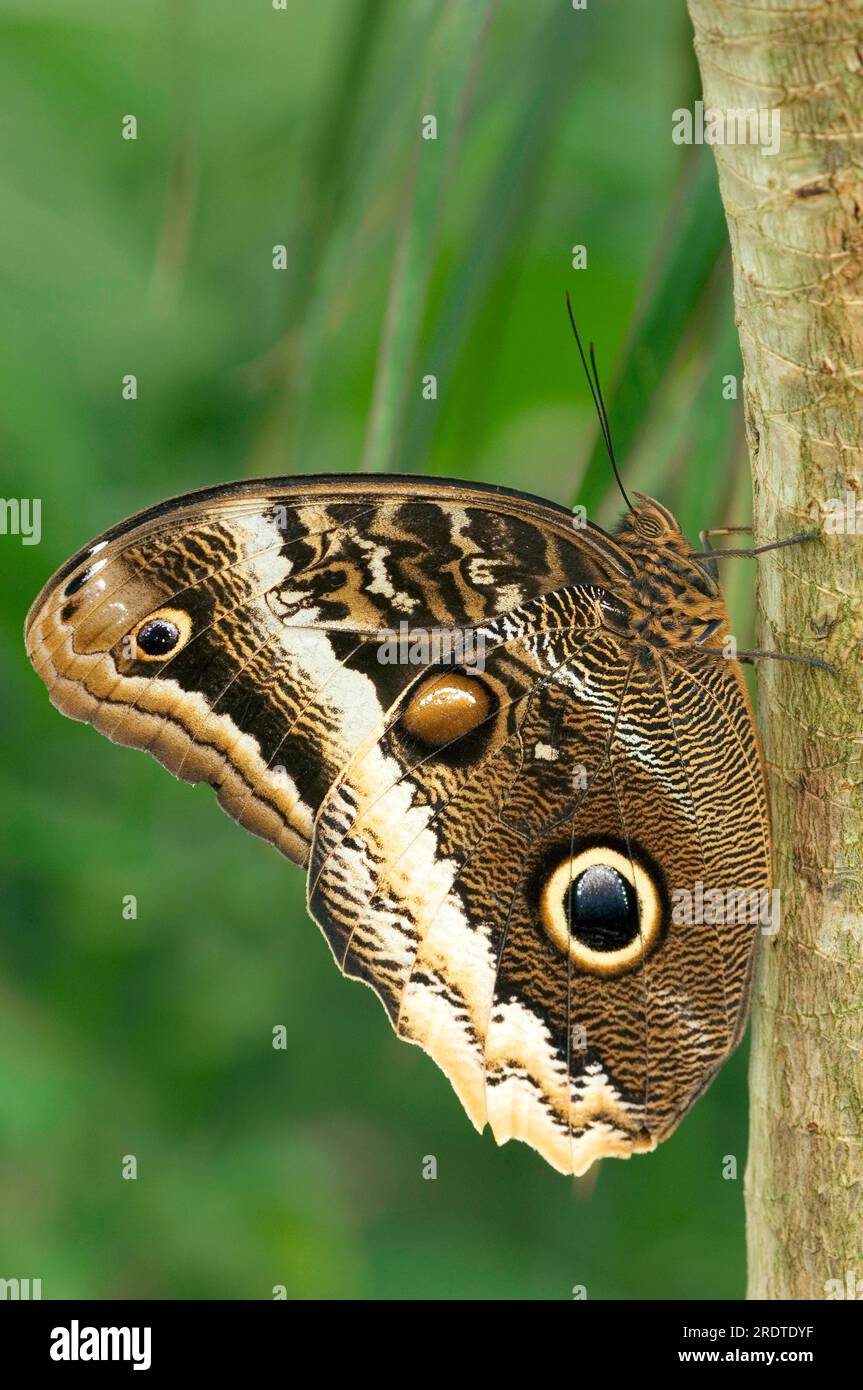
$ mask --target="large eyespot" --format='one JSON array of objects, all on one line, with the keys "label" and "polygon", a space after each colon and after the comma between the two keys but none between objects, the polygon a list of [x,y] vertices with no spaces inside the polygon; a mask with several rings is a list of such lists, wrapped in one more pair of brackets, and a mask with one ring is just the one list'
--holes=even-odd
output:
[{"label": "large eyespot", "polygon": [[495,699],[487,683],[479,677],[461,672],[439,672],[430,675],[420,683],[412,694],[401,715],[402,726],[408,733],[428,747],[439,748],[472,734],[483,725],[493,711]]},{"label": "large eyespot", "polygon": [[192,629],[191,617],[183,610],[167,607],[155,611],[140,622],[130,635],[131,657],[139,661],[163,661],[179,652],[188,642]]},{"label": "large eyespot", "polygon": [[661,891],[652,874],[636,859],[602,843],[583,850],[560,861],[541,885],[539,902],[540,920],[552,943],[581,969],[598,974],[613,975],[633,968],[645,958],[659,940],[663,916]]}]

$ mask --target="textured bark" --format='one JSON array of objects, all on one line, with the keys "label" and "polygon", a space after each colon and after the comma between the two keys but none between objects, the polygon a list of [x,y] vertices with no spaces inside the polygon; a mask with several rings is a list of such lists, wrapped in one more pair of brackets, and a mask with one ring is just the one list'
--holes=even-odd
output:
[{"label": "textured bark", "polygon": [[[746,1182],[750,1298],[791,1299],[844,1296],[863,1297],[863,806],[863,504],[854,534],[825,534],[819,541],[764,556],[758,563],[759,646],[772,650],[816,655],[839,666],[838,675],[766,660],[759,667],[760,722],[768,770],[774,829],[774,881],[781,893],[781,930],[760,943],[753,1018],[750,1146]],[[863,0],[688,0],[707,107],[780,109],[780,149],[772,157],[747,144],[715,148],[733,255],[736,309],[745,371],[744,389],[753,478],[756,539],[764,542],[823,525],[828,500],[863,496]]]}]

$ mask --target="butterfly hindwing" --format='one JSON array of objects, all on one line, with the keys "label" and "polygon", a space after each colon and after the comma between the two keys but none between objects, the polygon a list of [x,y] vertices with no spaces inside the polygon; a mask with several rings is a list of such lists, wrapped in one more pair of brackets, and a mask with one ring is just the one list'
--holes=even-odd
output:
[{"label": "butterfly hindwing", "polygon": [[[745,1001],[754,930],[752,923],[672,922],[672,903],[681,895],[726,882],[730,844],[741,840],[739,823],[719,807],[725,797],[739,811],[755,797],[756,817],[737,881],[755,891],[767,875],[766,813],[753,788],[754,763],[730,757],[719,781],[702,745],[709,726],[716,737],[714,704],[692,698],[700,680],[743,706],[735,679],[710,656],[697,656],[693,673],[673,666],[664,683],[643,668],[617,638],[602,629],[599,591],[584,587],[531,603],[486,629],[483,672],[455,674],[486,685],[491,712],[481,740],[454,721],[451,740],[423,746],[410,734],[411,712],[427,690],[446,689],[453,673],[421,673],[349,765],[320,808],[310,869],[310,910],[323,926],[341,969],[375,988],[400,1035],[423,1046],[446,1072],[478,1129],[488,1121],[499,1143],[514,1137],[528,1142],[560,1171],[581,1173],[598,1157],[648,1150],[666,1135],[707,1084],[736,1041]],[[639,918],[617,950],[573,949],[572,887],[586,868],[596,874],[609,864],[630,880]],[[736,741],[732,718],[722,715],[724,746]],[[687,768],[689,740],[699,755]]]}]

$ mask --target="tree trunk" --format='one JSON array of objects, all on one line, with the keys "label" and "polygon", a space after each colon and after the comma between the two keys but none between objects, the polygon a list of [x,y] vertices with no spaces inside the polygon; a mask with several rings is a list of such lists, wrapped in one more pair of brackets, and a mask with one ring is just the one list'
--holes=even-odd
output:
[{"label": "tree trunk", "polygon": [[780,114],[779,149],[770,155],[752,144],[717,144],[715,151],[733,253],[736,309],[745,371],[744,391],[754,490],[754,524],[758,542],[820,528],[821,539],[758,559],[759,647],[813,655],[836,664],[838,673],[767,660],[759,664],[760,721],[772,802],[775,883],[781,894],[781,929],[760,941],[752,1031],[750,1145],[746,1183],[750,1299],[863,1297],[863,796],[863,174],[863,0],[689,0],[707,108],[760,109]]}]

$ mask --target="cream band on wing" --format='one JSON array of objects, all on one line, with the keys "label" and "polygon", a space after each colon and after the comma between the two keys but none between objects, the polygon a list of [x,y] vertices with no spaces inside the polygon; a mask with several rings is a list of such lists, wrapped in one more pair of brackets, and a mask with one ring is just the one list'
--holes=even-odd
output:
[{"label": "cream band on wing", "polygon": [[662,905],[658,888],[648,871],[636,860],[609,846],[594,845],[564,859],[549,875],[540,891],[539,908],[541,923],[554,945],[580,968],[593,973],[611,975],[624,972],[641,962],[658,942],[662,924]]}]

